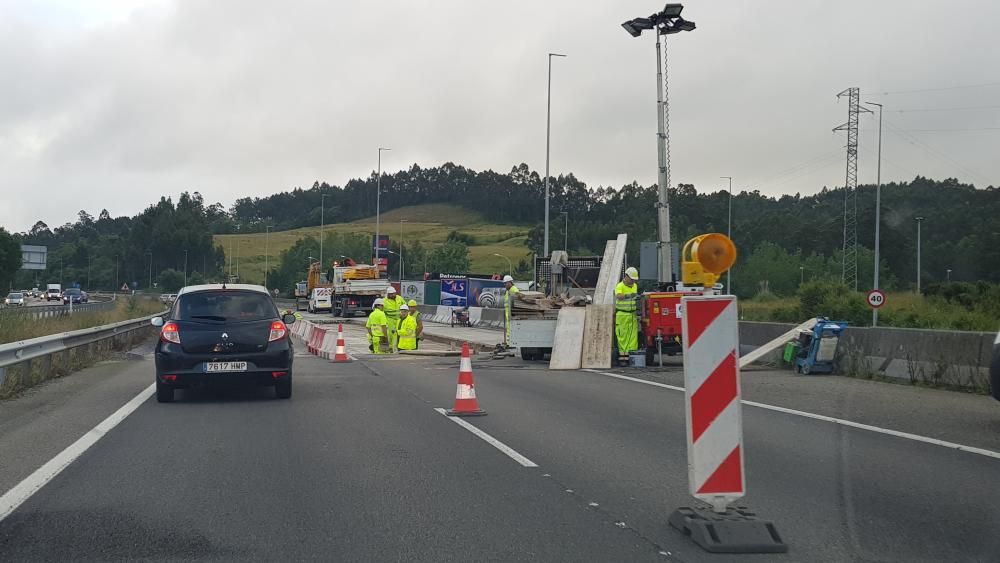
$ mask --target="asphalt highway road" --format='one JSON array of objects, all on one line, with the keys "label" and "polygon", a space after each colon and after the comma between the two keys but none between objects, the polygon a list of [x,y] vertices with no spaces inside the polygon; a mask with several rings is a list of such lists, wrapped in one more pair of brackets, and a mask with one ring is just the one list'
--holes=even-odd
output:
[{"label": "asphalt highway road", "polygon": [[[526,467],[433,409],[453,403],[458,359],[373,357],[353,348],[358,361],[337,365],[301,353],[296,359],[294,398],[276,401],[270,390],[209,389],[184,392],[176,404],[144,403],[0,523],[0,561],[142,559],[406,561],[486,560],[491,561],[996,561],[1000,552],[1000,486],[1000,459],[747,405],[743,413],[749,495],[742,503],[774,522],[791,548],[786,555],[710,556],[666,524],[675,507],[694,504],[687,491],[683,393],[587,371],[554,372],[514,359],[474,361],[477,393],[488,416],[466,420],[538,466]],[[0,491],[6,491],[151,383],[152,360],[142,354],[93,367],[0,405]]]}]

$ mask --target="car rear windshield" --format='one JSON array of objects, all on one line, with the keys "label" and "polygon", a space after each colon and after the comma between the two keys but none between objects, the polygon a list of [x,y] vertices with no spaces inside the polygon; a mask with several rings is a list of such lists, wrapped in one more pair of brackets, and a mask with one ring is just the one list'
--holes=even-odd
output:
[{"label": "car rear windshield", "polygon": [[82,293],[79,289],[76,289],[71,288],[64,291],[64,294],[71,295],[78,295]]},{"label": "car rear windshield", "polygon": [[19,299],[23,297],[24,296],[20,293],[12,293],[8,295],[8,298],[15,299]]},{"label": "car rear windshield", "polygon": [[277,318],[277,311],[270,297],[260,293],[255,292],[232,290],[219,290],[217,291],[203,291],[180,296],[174,310],[174,319],[185,321],[205,321],[209,322],[252,321]]}]

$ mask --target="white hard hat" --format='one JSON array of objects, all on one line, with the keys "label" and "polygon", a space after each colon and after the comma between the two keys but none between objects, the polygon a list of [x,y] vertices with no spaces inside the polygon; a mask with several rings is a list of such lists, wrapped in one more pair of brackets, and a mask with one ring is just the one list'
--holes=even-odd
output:
[{"label": "white hard hat", "polygon": [[409,310],[409,306],[406,304],[402,304],[401,306],[400,304],[399,310],[403,311],[404,310]]},{"label": "white hard hat", "polygon": [[503,279],[504,282],[513,282],[514,280],[512,276],[510,275],[505,275]]},{"label": "white hard hat", "polygon": [[634,280],[637,280],[639,276],[637,269],[634,267],[630,267],[625,270],[625,275]]},{"label": "white hard hat", "polygon": [[386,291],[388,295],[389,294],[392,294],[396,292],[395,288],[393,286],[389,286]]},{"label": "white hard hat", "polygon": [[382,298],[376,298],[373,303],[373,307],[376,306],[385,304]]}]

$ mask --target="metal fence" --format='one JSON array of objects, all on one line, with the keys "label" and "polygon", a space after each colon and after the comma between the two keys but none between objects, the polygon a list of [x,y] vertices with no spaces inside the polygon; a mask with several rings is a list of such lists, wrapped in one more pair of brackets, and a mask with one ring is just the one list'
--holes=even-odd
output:
[{"label": "metal fence", "polygon": [[111,350],[123,349],[154,333],[156,329],[150,324],[150,318],[164,314],[157,314],[106,325],[46,336],[0,345],[0,398],[54,377],[68,373],[86,366],[96,357]]},{"label": "metal fence", "polygon": [[110,310],[114,307],[115,302],[111,300],[98,302],[91,302],[83,304],[63,305],[64,304],[54,305],[11,307],[6,307],[0,308],[0,316],[15,316],[19,318],[38,319],[57,317],[73,313]]}]

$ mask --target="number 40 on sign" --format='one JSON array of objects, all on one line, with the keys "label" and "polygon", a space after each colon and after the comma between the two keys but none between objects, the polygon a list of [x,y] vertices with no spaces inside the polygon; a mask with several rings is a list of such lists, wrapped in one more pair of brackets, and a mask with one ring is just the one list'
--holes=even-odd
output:
[{"label": "number 40 on sign", "polygon": [[872,290],[867,293],[867,302],[870,307],[875,308],[879,308],[885,304],[886,299],[885,295],[882,291],[878,290]]}]

